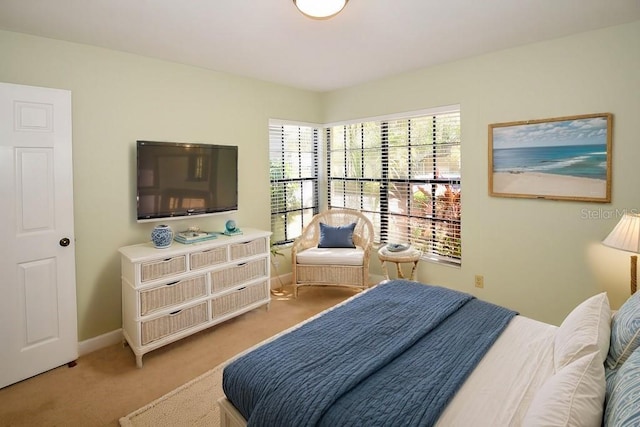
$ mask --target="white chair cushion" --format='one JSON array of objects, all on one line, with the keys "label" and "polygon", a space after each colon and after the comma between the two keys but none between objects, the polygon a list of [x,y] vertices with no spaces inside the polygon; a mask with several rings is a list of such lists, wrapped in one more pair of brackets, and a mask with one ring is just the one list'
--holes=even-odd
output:
[{"label": "white chair cushion", "polygon": [[364,251],[361,247],[351,248],[316,248],[307,249],[298,253],[296,259],[298,264],[315,265],[346,265],[359,266],[363,265]]}]

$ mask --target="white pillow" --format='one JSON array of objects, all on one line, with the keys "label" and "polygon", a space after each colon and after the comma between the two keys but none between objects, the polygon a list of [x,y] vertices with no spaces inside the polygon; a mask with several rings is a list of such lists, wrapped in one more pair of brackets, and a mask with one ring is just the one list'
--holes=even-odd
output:
[{"label": "white pillow", "polygon": [[523,421],[523,426],[539,427],[574,426],[578,427],[601,426],[605,393],[605,380],[604,367],[600,354],[596,351],[581,358],[569,364],[548,379],[536,393]]},{"label": "white pillow", "polygon": [[565,366],[582,357],[598,350],[603,363],[609,350],[611,327],[611,311],[607,294],[604,292],[591,297],[580,304],[567,316],[558,329],[556,333],[554,347],[554,364],[556,372]]}]

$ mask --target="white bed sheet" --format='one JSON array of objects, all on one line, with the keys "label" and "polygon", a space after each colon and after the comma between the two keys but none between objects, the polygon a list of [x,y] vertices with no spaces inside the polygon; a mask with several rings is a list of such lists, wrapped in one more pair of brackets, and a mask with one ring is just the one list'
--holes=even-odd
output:
[{"label": "white bed sheet", "polygon": [[[476,367],[441,415],[436,425],[442,427],[503,427],[520,425],[536,392],[554,372],[553,355],[554,340],[558,327],[518,315],[513,318],[510,323]],[[246,421],[226,398],[221,398],[220,402],[222,427],[246,427]],[[373,289],[370,288],[280,333],[275,335],[235,356],[234,359],[291,331],[314,319],[323,315]],[[231,418],[225,416],[226,412]]]},{"label": "white bed sheet", "polygon": [[466,381],[442,414],[438,421],[437,426],[513,426],[520,425],[533,398],[535,393],[554,371],[553,360],[554,337],[558,328],[523,316],[515,316]]}]

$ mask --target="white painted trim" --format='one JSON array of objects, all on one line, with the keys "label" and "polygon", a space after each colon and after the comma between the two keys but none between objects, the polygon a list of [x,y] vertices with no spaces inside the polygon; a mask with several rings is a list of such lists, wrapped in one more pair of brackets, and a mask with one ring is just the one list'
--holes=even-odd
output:
[{"label": "white painted trim", "polygon": [[89,339],[78,343],[78,348],[79,356],[83,356],[111,345],[123,342],[123,337],[122,328]]},{"label": "white painted trim", "polygon": [[[78,343],[78,350],[79,356],[83,356],[106,347],[123,342],[123,337],[122,328],[89,339]],[[288,273],[279,276],[279,277],[283,284],[287,285],[291,283],[292,279],[292,273]],[[280,283],[277,278],[278,276],[271,277],[270,283],[271,289],[276,289],[280,287]],[[370,277],[371,283],[378,283],[385,278],[381,276],[371,275]]]},{"label": "white painted trim", "polygon": [[378,284],[387,279],[382,275],[374,274],[370,274],[369,277],[369,283],[373,285],[374,284]]},{"label": "white painted trim", "polygon": [[269,126],[281,126],[286,125],[305,126],[317,128],[321,131],[325,125],[317,123],[306,122],[296,121],[281,119],[269,119]]},{"label": "white painted trim", "polygon": [[280,282],[281,281],[283,285],[288,285],[292,283],[292,273],[288,273],[283,275],[275,276],[271,277],[270,282],[270,289],[279,289],[281,285]]},{"label": "white painted trim", "polygon": [[412,111],[395,113],[384,115],[363,118],[351,119],[351,120],[328,123],[323,125],[324,128],[336,126],[353,124],[357,123],[377,121],[386,121],[398,119],[409,119],[415,117],[442,114],[452,112],[459,112],[461,109],[459,104],[452,104],[454,105],[449,105],[424,109]]},{"label": "white painted trim", "polygon": [[[122,343],[124,339],[122,330],[121,328],[116,330],[100,335],[78,343],[78,351],[80,357],[114,344]],[[279,276],[282,283],[286,285],[291,283],[292,275],[293,274],[290,273]],[[271,278],[270,285],[272,289],[277,289],[280,285],[276,276]]]},{"label": "white painted trim", "polygon": [[[280,287],[280,283],[277,278],[279,277],[282,282],[285,286],[292,284],[292,273],[287,273],[280,276],[273,276],[270,281],[270,289],[277,289]],[[369,274],[369,281],[370,285],[374,285],[386,280],[384,276],[375,274]]]}]

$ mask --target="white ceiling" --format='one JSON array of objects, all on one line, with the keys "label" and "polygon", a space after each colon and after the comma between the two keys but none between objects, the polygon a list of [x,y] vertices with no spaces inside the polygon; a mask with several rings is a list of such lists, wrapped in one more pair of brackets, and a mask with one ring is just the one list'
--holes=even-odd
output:
[{"label": "white ceiling", "polygon": [[300,14],[289,0],[0,0],[0,29],[93,45],[182,63],[315,91],[327,91],[346,87],[400,73],[479,54],[633,21],[640,20],[640,0],[351,0],[340,14],[330,20],[320,21],[312,20]]}]

